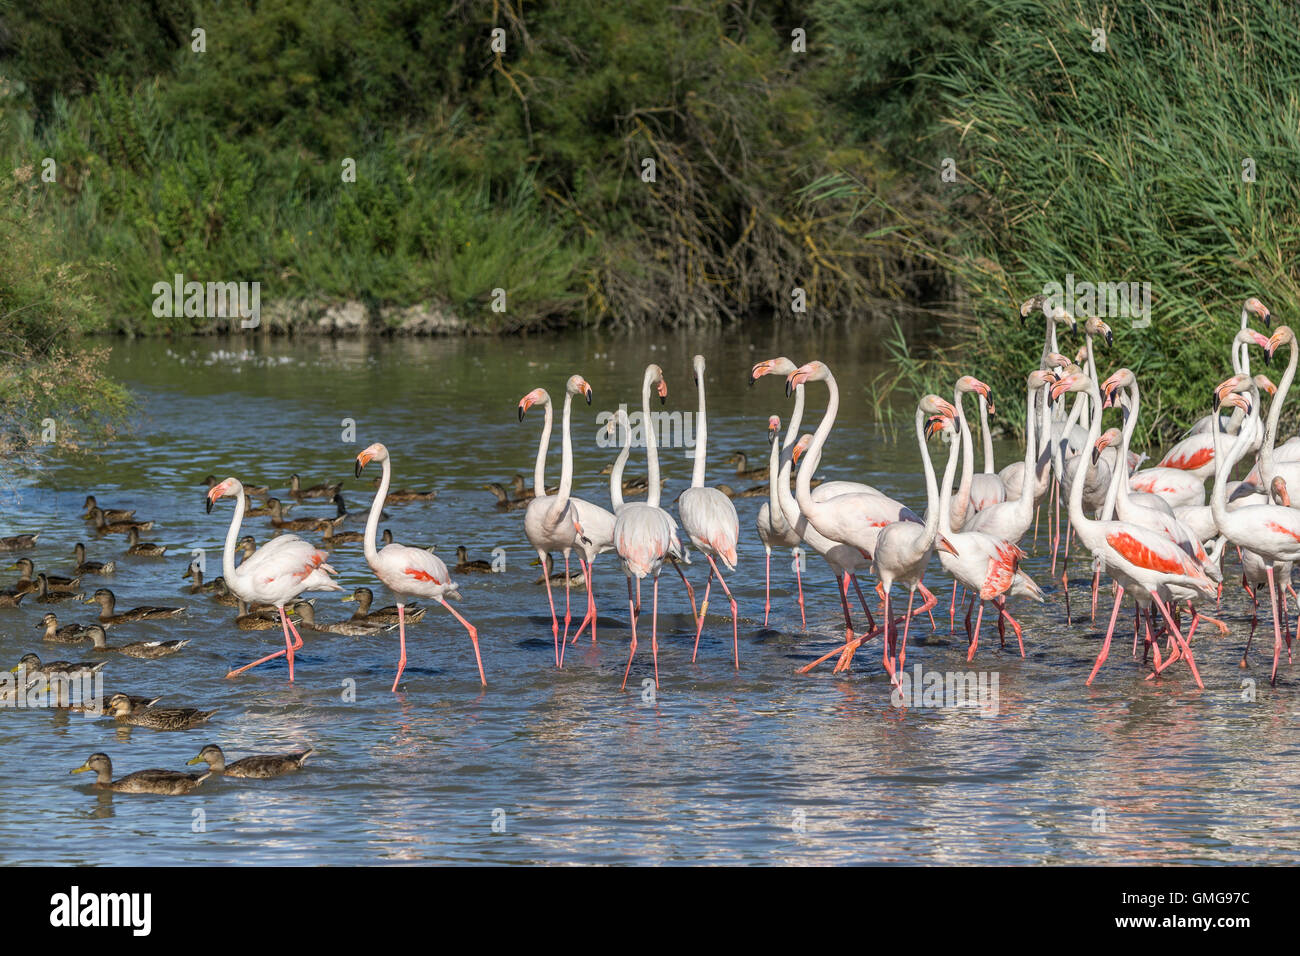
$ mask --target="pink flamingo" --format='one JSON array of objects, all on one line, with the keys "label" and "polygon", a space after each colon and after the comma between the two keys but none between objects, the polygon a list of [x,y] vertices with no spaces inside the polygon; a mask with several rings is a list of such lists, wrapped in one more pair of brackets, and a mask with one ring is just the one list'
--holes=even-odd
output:
[{"label": "pink flamingo", "polygon": [[236,499],[234,514],[227,533],[222,556],[223,574],[227,587],[238,597],[250,604],[265,603],[275,606],[279,612],[285,639],[285,650],[278,651],[227,673],[228,679],[283,654],[288,658],[290,683],[294,681],[294,652],[303,646],[301,637],[284,610],[284,605],[306,591],[338,591],[342,588],[330,578],[338,572],[325,562],[328,554],[295,535],[287,534],[274,538],[235,566],[234,553],[247,502],[242,483],[232,477],[210,487],[204,504],[209,515],[216,499],[233,495]]},{"label": "pink flamingo", "polygon": [[728,599],[733,621],[733,642],[734,664],[738,670],[738,635],[737,604],[715,560],[720,560],[729,571],[736,568],[739,519],[731,499],[718,489],[705,487],[707,428],[704,374],[706,361],[698,353],[693,360],[694,377],[698,392],[699,408],[696,426],[694,462],[691,486],[680,494],[677,503],[681,525],[697,549],[705,555],[710,567],[704,598],[700,606],[692,662],[694,663],[707,609],[712,580],[716,576]]},{"label": "pink flamingo", "polygon": [[[785,517],[781,508],[779,486],[781,446],[780,420],[778,416],[769,416],[768,430],[771,446],[769,466],[769,500],[761,505],[756,520],[756,529],[765,549],[765,587],[764,628],[768,625],[771,602],[770,568],[773,548],[794,549],[802,543],[802,539]],[[798,586],[798,602],[801,614],[801,626],[806,629],[800,563],[797,559],[793,562]]]},{"label": "pink flamingo", "polygon": [[370,461],[382,462],[382,479],[371,505],[364,534],[363,549],[368,564],[378,579],[396,595],[399,624],[400,654],[392,691],[396,691],[407,660],[404,627],[405,596],[413,596],[426,598],[441,604],[465,627],[472,642],[482,686],[486,686],[476,628],[446,602],[445,597],[459,598],[458,585],[454,582],[444,562],[429,551],[396,543],[389,544],[377,551],[376,538],[381,514],[391,481],[391,463],[388,449],[382,443],[374,443],[358,454],[355,461],[355,476],[360,479],[363,470]]},{"label": "pink flamingo", "polygon": [[[647,451],[648,489],[646,502],[625,502],[616,511],[613,535],[615,549],[621,560],[627,579],[632,633],[629,657],[622,686],[624,690],[638,643],[637,635],[640,583],[646,576],[653,576],[652,647],[656,688],[659,686],[657,660],[657,606],[659,574],[664,561],[670,558],[681,560],[683,556],[676,523],[669,513],[660,507],[660,473],[655,430],[650,411],[650,390],[656,387],[662,404],[666,400],[667,390],[659,365],[651,364],[644,371],[642,393],[643,431]],[[635,596],[632,582],[635,577],[637,583]],[[630,444],[630,433],[625,440]]]},{"label": "pink flamingo", "polygon": [[[571,408],[574,395],[583,395],[590,406],[592,399],[592,388],[580,375],[573,375],[567,380],[562,422],[562,467],[560,484],[555,495],[547,495],[545,490],[544,465],[551,430],[552,408],[548,392],[539,388],[529,392],[519,403],[520,421],[532,405],[540,402],[545,404],[545,421],[534,474],[534,497],[529,501],[524,518],[525,533],[544,564],[548,552],[559,549],[564,554],[566,578],[569,573],[570,552],[577,547],[582,553],[578,559],[585,575],[588,600],[586,613],[575,637],[590,623],[595,641],[596,616],[590,563],[599,552],[609,548],[614,518],[606,509],[571,495],[573,468],[571,433]],[[556,666],[562,666],[571,620],[570,589],[565,589],[565,626],[561,638],[548,574],[545,581],[551,612]],[[586,538],[585,543],[579,540],[579,527]]]}]

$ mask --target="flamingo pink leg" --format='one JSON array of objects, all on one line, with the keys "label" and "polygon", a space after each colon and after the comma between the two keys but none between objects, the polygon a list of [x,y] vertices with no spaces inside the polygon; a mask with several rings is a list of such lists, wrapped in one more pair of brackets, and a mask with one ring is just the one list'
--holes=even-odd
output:
[{"label": "flamingo pink leg", "polygon": [[711,590],[711,584],[714,574],[713,568],[711,567],[706,583],[706,589],[700,612],[697,621],[697,631],[695,639],[693,654],[691,661],[695,662],[700,638],[709,601],[709,597]]},{"label": "flamingo pink leg", "polygon": [[770,547],[766,547],[765,576],[765,595],[764,618],[764,628],[768,626],[771,603],[770,594],[770,575],[771,553]]},{"label": "flamingo pink leg", "polygon": [[1000,613],[1011,625],[1016,635],[1019,647],[1020,657],[1025,658],[1023,642],[1022,629],[1018,622],[1008,611],[1006,607],[1006,599],[1003,597],[999,599],[998,605]]},{"label": "flamingo pink leg", "polygon": [[[391,692],[396,692],[400,678],[404,670],[407,660],[405,644],[404,623],[404,603],[398,603],[397,605],[399,616],[399,634],[400,652],[397,670],[391,690]],[[545,563],[543,567],[545,572]]]},{"label": "flamingo pink leg", "polygon": [[680,577],[687,591],[691,606],[693,622],[701,616],[697,612],[694,590],[688,579],[685,576],[678,562],[674,560],[673,565]]},{"label": "flamingo pink leg", "polygon": [[982,622],[982,616],[984,608],[984,603],[981,599],[979,603],[979,609],[977,613],[973,637],[969,645],[967,660],[968,663],[972,660],[977,648],[980,629]]},{"label": "flamingo pink leg", "polygon": [[1282,644],[1281,627],[1278,616],[1278,609],[1280,605],[1276,588],[1272,564],[1268,563],[1266,569],[1274,620],[1275,640],[1274,657],[1270,681],[1272,685],[1276,685],[1276,677]]},{"label": "flamingo pink leg", "polygon": [[805,607],[801,576],[800,561],[796,559],[795,565],[798,594],[798,601],[801,617],[801,629],[806,630],[806,624]]},{"label": "flamingo pink leg", "polygon": [[1153,592],[1152,599],[1164,617],[1171,631],[1172,638],[1176,641],[1177,646],[1181,649],[1181,655],[1186,658],[1190,669],[1199,689],[1205,689],[1200,677],[1190,648],[1177,626],[1168,608],[1158,595]]},{"label": "flamingo pink leg", "polygon": [[[596,609],[592,584],[592,566],[579,556],[579,563],[583,573],[587,596],[587,607],[585,616],[571,642],[576,644],[583,630],[590,623],[592,631],[592,642],[596,643]],[[562,647],[561,652],[561,663],[563,663],[564,652]]]},{"label": "flamingo pink leg", "polygon": [[909,600],[907,613],[904,617],[904,631],[902,641],[899,647],[897,666],[900,671],[905,667],[905,656],[913,604],[916,591],[915,586],[909,590]]},{"label": "flamingo pink leg", "polygon": [[445,600],[438,598],[439,602],[465,627],[471,639],[482,686],[486,686],[485,675],[481,659],[477,628],[471,624],[449,604]]},{"label": "flamingo pink leg", "polygon": [[711,574],[716,573],[719,582],[729,602],[733,624],[733,645],[734,665],[737,670],[739,669],[738,650],[738,606],[721,572],[716,566],[714,559],[711,555],[706,555],[711,568]]},{"label": "flamingo pink leg", "polygon": [[568,642],[568,634],[571,623],[571,589],[569,585],[570,571],[570,556],[568,551],[565,552],[564,578],[565,600],[565,616],[563,636],[560,643],[560,656],[557,663],[562,667],[563,661],[563,646]]},{"label": "flamingo pink leg", "polygon": [[554,662],[557,668],[560,664],[559,633],[559,626],[552,594],[550,575],[547,571],[546,553],[539,550],[543,572],[543,576],[552,617],[552,626],[554,646]]},{"label": "flamingo pink leg", "polygon": [[[227,673],[226,678],[232,678],[247,671],[261,664],[279,657],[287,655],[294,646],[290,640],[288,619],[282,605],[279,609],[284,630],[286,648],[272,653],[241,667],[232,670]],[[300,637],[297,646],[302,646]]]},{"label": "flamingo pink leg", "polygon": [[632,632],[629,657],[621,689],[625,689],[632,662],[637,646],[636,626],[637,618],[637,610],[633,592],[632,578],[628,576],[628,598]]},{"label": "flamingo pink leg", "polygon": [[1108,655],[1112,638],[1123,596],[1124,588],[1116,582],[1116,595],[1108,629],[1101,651],[1085,683],[1089,687]]},{"label": "flamingo pink leg", "polygon": [[652,598],[652,652],[656,690],[659,686],[659,681],[657,659],[657,603],[659,578],[657,572],[654,579]]},{"label": "flamingo pink leg", "polygon": [[[867,618],[868,630],[874,630],[876,625],[872,614],[855,574],[848,573],[853,583],[862,608]],[[847,593],[847,582],[845,589]]]}]

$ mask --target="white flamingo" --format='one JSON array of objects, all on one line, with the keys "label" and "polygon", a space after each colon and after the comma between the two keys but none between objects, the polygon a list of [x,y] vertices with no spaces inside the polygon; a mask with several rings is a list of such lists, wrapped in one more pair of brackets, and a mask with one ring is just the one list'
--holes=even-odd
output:
[{"label": "white flamingo", "polygon": [[[770,568],[773,548],[794,549],[801,545],[802,539],[786,519],[781,508],[779,486],[781,446],[780,420],[778,416],[770,416],[768,427],[771,447],[769,465],[769,501],[762,504],[756,517],[756,528],[765,549],[765,587],[764,628],[768,625],[771,604],[770,589]],[[798,602],[801,614],[801,626],[806,629],[800,562],[797,558],[793,563],[798,587]]]},{"label": "white flamingo", "polygon": [[230,672],[225,676],[232,677],[284,654],[288,661],[290,683],[294,678],[294,653],[304,642],[284,610],[285,605],[306,591],[337,591],[342,589],[330,576],[338,573],[324,561],[329,555],[296,535],[287,534],[274,538],[235,566],[234,553],[247,501],[242,483],[232,477],[213,485],[206,495],[205,508],[210,514],[216,500],[225,496],[235,496],[236,504],[223,549],[222,562],[225,585],[238,597],[249,604],[262,603],[274,605],[280,615],[286,648]]},{"label": "white flamingo", "polygon": [[396,691],[407,660],[404,629],[406,596],[421,597],[435,601],[448,610],[466,629],[472,642],[482,686],[486,686],[479,645],[477,629],[445,601],[445,597],[459,598],[458,587],[443,561],[429,551],[396,543],[387,544],[382,550],[377,550],[376,539],[380,517],[391,481],[391,463],[388,449],[382,443],[374,443],[358,454],[355,463],[355,475],[359,478],[369,461],[382,462],[382,478],[371,505],[364,534],[363,549],[368,564],[378,579],[396,595],[399,624],[400,655],[392,691]]}]

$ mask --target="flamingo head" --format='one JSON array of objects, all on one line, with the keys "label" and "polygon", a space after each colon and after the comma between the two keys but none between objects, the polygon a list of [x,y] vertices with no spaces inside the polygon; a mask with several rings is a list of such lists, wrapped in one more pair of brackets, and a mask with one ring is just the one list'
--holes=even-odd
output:
[{"label": "flamingo head", "polygon": [[1046,357],[1046,364],[1048,369],[1059,368],[1063,368],[1073,364],[1067,357],[1058,352],[1049,352]]},{"label": "flamingo head", "polygon": [[966,375],[959,378],[956,383],[955,388],[958,393],[974,392],[984,397],[987,401],[989,414],[995,413],[992,387],[973,376]]},{"label": "flamingo head", "polygon": [[1108,347],[1113,346],[1113,333],[1111,328],[1103,320],[1098,317],[1093,316],[1087,318],[1084,325],[1085,334],[1090,337],[1100,337],[1104,339]]},{"label": "flamingo head", "polygon": [[773,415],[768,418],[768,430],[769,440],[773,440],[779,434],[781,425],[779,416]]},{"label": "flamingo head", "polygon": [[1020,305],[1019,312],[1022,325],[1024,324],[1030,314],[1036,310],[1043,310],[1047,299],[1046,295],[1039,293],[1026,300]]},{"label": "flamingo head", "polygon": [[943,535],[936,536],[936,546],[938,550],[946,552],[958,557],[960,556],[958,551],[952,542],[948,538]]},{"label": "flamingo head", "polygon": [[647,383],[655,385],[659,397],[662,405],[666,403],[667,389],[662,369],[656,364],[652,363],[646,367],[645,378]]},{"label": "flamingo head", "polygon": [[1286,325],[1278,327],[1266,341],[1265,352],[1266,363],[1271,361],[1272,357],[1281,346],[1289,344],[1296,340],[1293,331]]},{"label": "flamingo head", "polygon": [[1249,383],[1244,375],[1234,375],[1215,386],[1212,408],[1217,411],[1221,404],[1237,404],[1229,401],[1230,397],[1243,391],[1249,387]]},{"label": "flamingo head", "polygon": [[1276,395],[1277,387],[1266,375],[1260,374],[1256,374],[1253,379],[1256,386],[1261,392],[1266,392],[1270,395]]},{"label": "flamingo head", "polygon": [[753,385],[758,378],[770,374],[788,375],[798,368],[790,359],[783,356],[756,363],[752,368],[749,379],[749,385]]},{"label": "flamingo head", "polygon": [[584,396],[588,405],[592,403],[592,388],[582,376],[576,374],[571,376],[566,384],[566,390],[568,394],[575,395],[580,394]]},{"label": "flamingo head", "polygon": [[1050,311],[1049,316],[1056,324],[1065,326],[1073,338],[1077,337],[1078,331],[1077,321],[1069,311],[1059,305]]},{"label": "flamingo head", "polygon": [[1274,477],[1270,485],[1271,492],[1274,499],[1277,503],[1285,507],[1290,507],[1291,505],[1285,479],[1279,475]]},{"label": "flamingo head", "polygon": [[927,419],[925,427],[925,436],[927,440],[933,439],[934,435],[944,431],[949,435],[955,434],[955,429],[952,420],[943,415],[934,415]]},{"label": "flamingo head", "polygon": [[798,440],[792,448],[792,460],[796,465],[800,458],[805,454],[811,443],[812,437],[810,434],[804,434]]},{"label": "flamingo head", "polygon": [[1127,368],[1121,368],[1108,377],[1102,385],[1101,390],[1104,397],[1103,408],[1111,407],[1117,403],[1116,394],[1119,389],[1133,386],[1136,380],[1133,372]]},{"label": "flamingo head", "polygon": [[228,496],[243,496],[243,485],[236,479],[231,477],[213,485],[208,491],[205,497],[205,511],[210,514],[216,500],[221,497]]},{"label": "flamingo head", "polygon": [[1259,318],[1267,327],[1271,322],[1271,314],[1267,307],[1256,297],[1250,297],[1245,302],[1243,306],[1243,314],[1253,314]]},{"label": "flamingo head", "polygon": [[919,411],[926,415],[937,415],[955,419],[958,414],[957,409],[950,403],[938,395],[928,394],[922,398],[918,405]]},{"label": "flamingo head", "polygon": [[1087,376],[1075,366],[1071,366],[1072,370],[1057,380],[1050,388],[1049,397],[1053,402],[1058,399],[1067,392],[1079,392],[1086,391],[1091,383]]},{"label": "flamingo head", "polygon": [[1092,464],[1096,465],[1103,450],[1108,446],[1115,443],[1121,436],[1119,429],[1111,428],[1100,435],[1094,445],[1092,456]]},{"label": "flamingo head", "polygon": [[1037,390],[1048,385],[1054,380],[1054,376],[1047,369],[1036,369],[1027,376],[1026,383],[1032,389]]},{"label": "flamingo head", "polygon": [[526,413],[534,404],[549,404],[549,396],[545,389],[540,388],[536,388],[524,396],[518,403],[518,413],[519,421],[523,421]]},{"label": "flamingo head", "polygon": [[826,380],[830,373],[828,367],[820,361],[813,361],[801,366],[792,372],[788,373],[786,380],[786,391],[788,398],[796,387],[810,381],[817,381]]},{"label": "flamingo head", "polygon": [[359,478],[364,468],[370,461],[375,460],[382,462],[388,459],[388,450],[382,443],[374,443],[358,454],[356,458],[355,469],[355,476]]},{"label": "flamingo head", "polygon": [[699,385],[705,369],[705,360],[702,355],[696,354],[693,358],[692,362],[693,372],[693,384]]}]

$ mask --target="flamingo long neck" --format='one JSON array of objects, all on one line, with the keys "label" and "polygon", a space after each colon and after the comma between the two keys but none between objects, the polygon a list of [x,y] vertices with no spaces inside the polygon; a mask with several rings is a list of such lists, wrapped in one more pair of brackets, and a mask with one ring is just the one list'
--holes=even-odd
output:
[{"label": "flamingo long neck", "polygon": [[960,388],[954,390],[954,404],[956,408],[962,449],[961,480],[953,510],[952,518],[954,527],[959,529],[965,525],[970,508],[970,495],[973,478],[973,445],[968,423],[964,413],[964,394]]},{"label": "flamingo long neck", "polygon": [[1111,520],[1114,516],[1118,500],[1122,498],[1127,504],[1129,489],[1128,456],[1132,435],[1135,430],[1140,408],[1140,400],[1136,380],[1127,389],[1127,400],[1124,406],[1125,417],[1116,465],[1112,472],[1111,481],[1101,515],[1102,520]]},{"label": "flamingo long neck", "polygon": [[614,464],[610,479],[610,495],[613,509],[616,513],[625,504],[622,487],[624,471],[630,452],[630,426],[625,412],[620,408],[618,415],[618,427],[622,430],[623,438],[622,446]]},{"label": "flamingo long neck", "polygon": [[1283,403],[1295,377],[1300,350],[1293,336],[1290,342],[1290,355],[1287,368],[1278,386],[1270,406],[1267,425],[1260,451],[1260,468],[1263,487],[1268,494],[1275,473],[1274,450]]},{"label": "flamingo long neck", "polygon": [[978,397],[982,437],[983,469],[984,474],[994,474],[994,460],[992,436],[989,427],[988,410],[987,401],[981,393]]},{"label": "flamingo long neck", "polygon": [[1016,511],[1017,517],[1027,523],[1032,516],[1035,502],[1036,478],[1035,466],[1037,457],[1034,410],[1035,399],[1037,393],[1033,385],[1028,385],[1027,389],[1026,402],[1026,427],[1025,432],[1026,450],[1020,496],[1017,500]]},{"label": "flamingo long neck", "polygon": [[382,462],[382,474],[380,484],[375,494],[370,507],[363,539],[363,551],[368,563],[373,567],[378,559],[378,552],[376,542],[376,537],[385,499],[390,488],[391,476],[391,463],[389,457],[385,456]]},{"label": "flamingo long neck", "polygon": [[805,516],[810,514],[817,508],[811,496],[811,480],[814,469],[810,466],[818,464],[826,440],[833,425],[838,410],[839,396],[837,384],[832,373],[827,368],[825,380],[828,388],[828,402],[826,410],[814,434],[808,453],[808,459],[800,469],[796,483],[796,498],[800,510]]},{"label": "flamingo long neck", "polygon": [[951,485],[956,471],[959,442],[957,434],[953,434],[949,442],[949,454],[940,491],[938,532],[946,536],[953,534],[950,511],[952,495]]},{"label": "flamingo long neck", "polygon": [[703,370],[699,369],[696,374],[699,407],[695,438],[696,443],[691,487],[703,487],[705,481],[707,432],[705,386]]},{"label": "flamingo long neck", "polygon": [[546,494],[545,487],[545,463],[548,452],[553,422],[553,408],[549,394],[542,390],[545,397],[544,406],[544,423],[535,464],[534,473],[533,488],[535,497],[542,497]]},{"label": "flamingo long neck", "polygon": [[786,520],[781,506],[780,491],[778,485],[782,444],[779,433],[772,436],[769,463],[769,523],[773,531],[779,534],[786,534],[789,530],[789,524]]},{"label": "flamingo long neck", "polygon": [[1048,358],[1049,354],[1057,352],[1058,348],[1056,332],[1054,319],[1048,310],[1044,309],[1043,312],[1046,323],[1044,348],[1040,365],[1040,368],[1046,369],[1048,366]]},{"label": "flamingo long neck", "polygon": [[573,465],[571,433],[571,423],[572,393],[566,391],[562,414],[561,432],[562,430],[562,467],[559,488],[550,509],[550,514],[552,522],[558,522],[565,513],[571,492]]},{"label": "flamingo long neck", "polygon": [[[1257,415],[1258,403],[1254,403],[1247,421],[1238,432],[1226,457],[1222,454],[1220,430],[1216,428],[1212,430],[1212,440],[1214,449],[1215,479],[1210,501],[1212,513],[1216,524],[1222,531],[1226,526],[1229,515],[1226,505],[1226,485],[1227,477],[1236,463],[1244,454],[1250,438],[1248,427]],[[1271,495],[1271,489],[1265,484],[1265,495]]]},{"label": "flamingo long neck", "polygon": [[[915,427],[919,446],[921,450],[927,495],[927,511],[922,535],[918,542],[918,549],[927,552],[934,542],[938,530],[940,517],[940,502],[936,478],[924,432],[924,411],[918,406],[915,418]],[[954,454],[950,450],[950,465]]]},{"label": "flamingo long neck", "polygon": [[660,503],[660,474],[656,435],[650,409],[650,395],[654,374],[650,366],[644,374],[642,395],[643,429],[647,454],[647,505],[657,508]]},{"label": "flamingo long neck", "polygon": [[[1095,444],[1100,435],[1102,412],[1099,394],[1093,402],[1087,443],[1080,456],[1079,466],[1070,487],[1069,512],[1070,521],[1078,531],[1082,540],[1086,529],[1090,528],[1093,522],[1085,515],[1082,504],[1083,493],[1087,474],[1087,460],[1085,456]],[[1075,404],[1075,409],[1081,411],[1088,397],[1087,392],[1078,394]],[[1090,390],[1096,389],[1096,382],[1090,379]],[[1072,409],[1071,420],[1075,416]]]},{"label": "flamingo long neck", "polygon": [[239,536],[240,527],[245,514],[245,497],[242,484],[237,483],[236,502],[233,517],[227,533],[223,549],[222,560],[223,575],[228,583],[236,580],[235,576],[236,568],[234,553]]},{"label": "flamingo long neck", "polygon": [[783,449],[791,449],[798,439],[798,432],[801,425],[806,401],[805,388],[802,384],[795,387],[795,401],[791,417],[782,446]]}]

